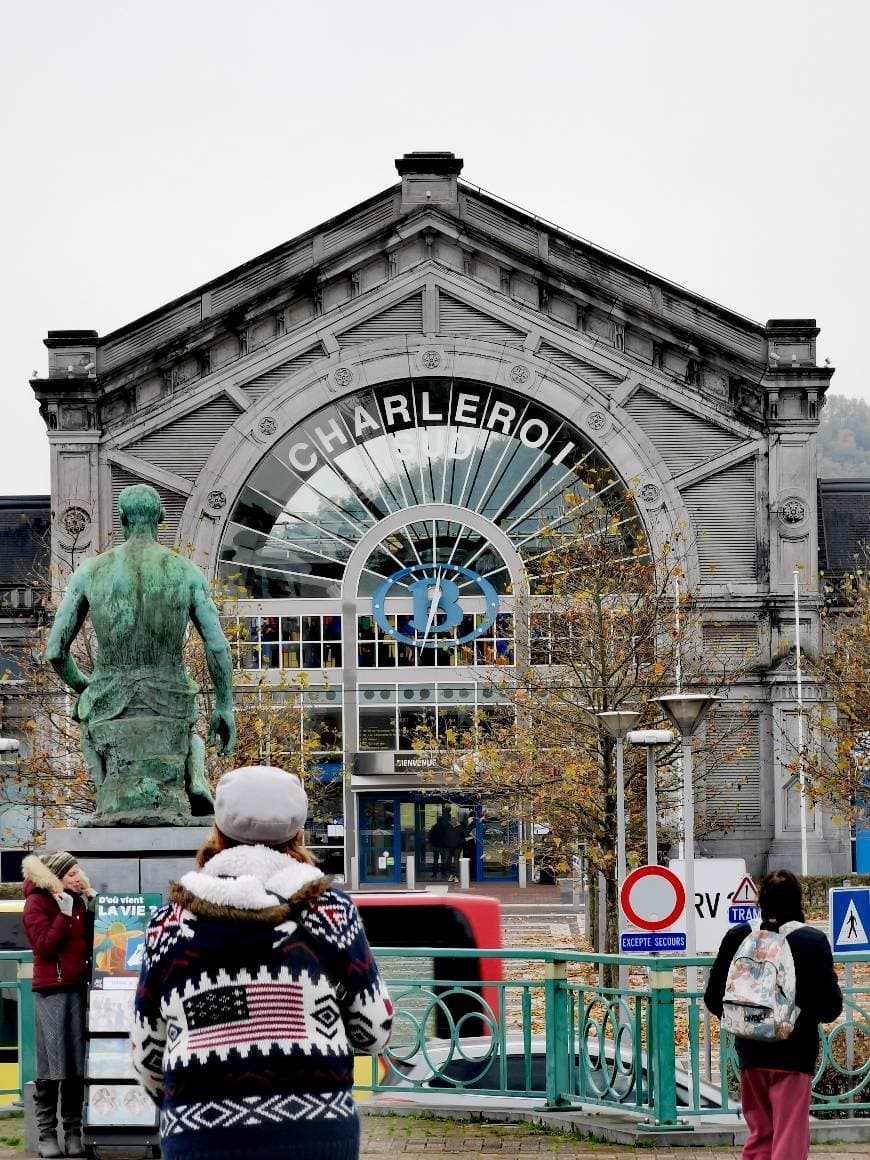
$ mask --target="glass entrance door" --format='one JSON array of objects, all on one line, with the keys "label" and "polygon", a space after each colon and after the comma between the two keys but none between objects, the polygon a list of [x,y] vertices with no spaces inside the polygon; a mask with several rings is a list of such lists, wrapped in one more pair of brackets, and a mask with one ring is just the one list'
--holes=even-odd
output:
[{"label": "glass entrance door", "polygon": [[418,885],[459,881],[459,858],[468,857],[471,882],[516,880],[519,836],[517,823],[487,816],[479,805],[438,799],[424,794],[405,793],[390,796],[362,795],[360,802],[360,880],[366,883],[400,884],[407,881],[407,860],[413,859],[416,881]]},{"label": "glass entrance door", "polygon": [[397,819],[396,799],[365,796],[361,799],[360,822],[360,879],[366,882],[398,882],[400,871],[399,843],[400,831],[396,824]]}]

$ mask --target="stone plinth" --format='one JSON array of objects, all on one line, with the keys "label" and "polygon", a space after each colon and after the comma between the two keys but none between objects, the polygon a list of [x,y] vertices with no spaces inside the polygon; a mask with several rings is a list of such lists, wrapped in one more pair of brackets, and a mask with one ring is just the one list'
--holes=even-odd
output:
[{"label": "stone plinth", "polygon": [[166,901],[170,884],[186,872],[195,868],[194,855],[211,832],[211,826],[177,827],[60,828],[47,831],[45,852],[63,849],[75,855],[96,890],[103,893],[160,893]]}]

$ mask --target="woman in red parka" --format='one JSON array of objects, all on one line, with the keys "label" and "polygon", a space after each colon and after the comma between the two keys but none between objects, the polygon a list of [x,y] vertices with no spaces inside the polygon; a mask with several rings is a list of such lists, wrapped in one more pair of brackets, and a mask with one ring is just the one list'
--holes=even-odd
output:
[{"label": "woman in red parka", "polygon": [[[22,919],[33,953],[33,979],[37,1056],[35,1095],[40,1157],[85,1156],[81,1135],[84,1063],[84,1022],[86,991],[90,973],[93,889],[72,854],[61,850],[41,857],[30,855],[23,862],[25,904]],[[58,1145],[57,1118],[59,1093],[64,1134],[64,1151]]]}]

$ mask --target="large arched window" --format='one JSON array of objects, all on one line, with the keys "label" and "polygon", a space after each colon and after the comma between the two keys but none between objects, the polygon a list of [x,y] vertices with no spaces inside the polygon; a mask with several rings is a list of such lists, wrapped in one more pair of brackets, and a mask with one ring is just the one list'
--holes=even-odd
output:
[{"label": "large arched window", "polygon": [[[584,434],[550,409],[507,389],[448,379],[431,379],[368,388],[326,405],[287,433],[256,467],[237,500],[222,541],[219,566],[220,578],[251,598],[339,598],[347,562],[358,541],[391,514],[431,504],[445,504],[482,515],[502,531],[524,560],[544,551],[567,518],[565,496],[603,508],[619,502],[627,489],[606,459]],[[360,596],[375,596],[379,586],[405,568],[437,560],[472,569],[503,594],[511,582],[502,559],[481,533],[457,522],[412,519],[385,538],[365,566],[359,585]]]}]

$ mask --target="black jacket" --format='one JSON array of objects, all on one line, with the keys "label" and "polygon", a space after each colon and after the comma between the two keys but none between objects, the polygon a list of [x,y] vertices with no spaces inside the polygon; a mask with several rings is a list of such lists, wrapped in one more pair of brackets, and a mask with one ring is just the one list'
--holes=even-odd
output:
[{"label": "black jacket", "polygon": [[[808,926],[803,926],[786,936],[793,956],[796,984],[796,1001],[800,1013],[793,1032],[787,1039],[779,1041],[760,1041],[736,1037],[735,1044],[741,1068],[761,1068],[814,1074],[819,1046],[818,1024],[833,1022],[842,1012],[843,1000],[833,963],[832,953],[827,937],[820,931]],[[729,930],[723,939],[711,972],[704,998],[706,1006],[713,1015],[720,1018],[729,967],[738,948],[751,931],[750,924],[742,924]],[[776,929],[775,925],[764,923],[764,929]]]}]

